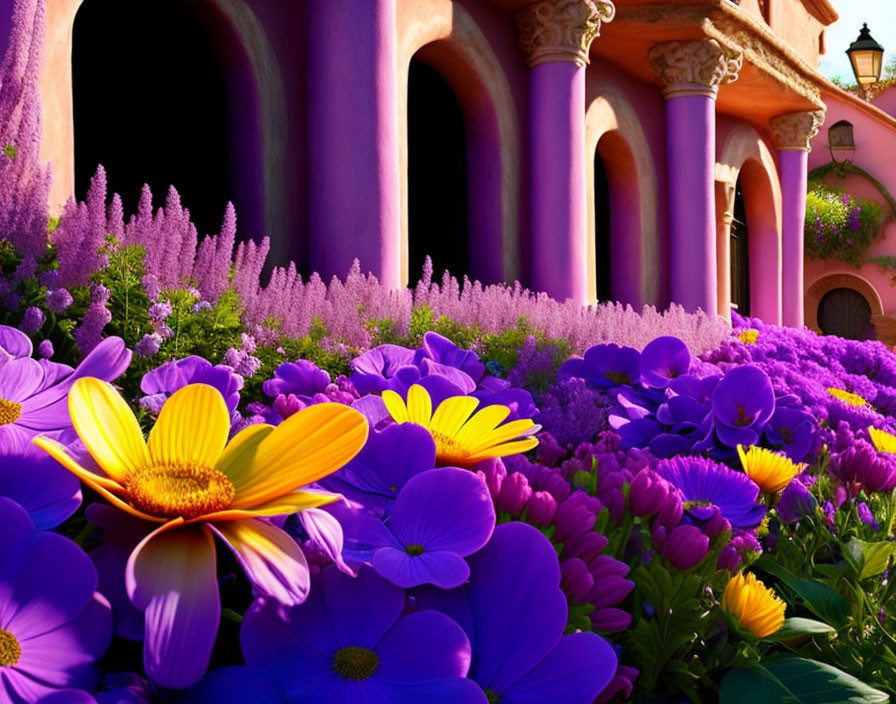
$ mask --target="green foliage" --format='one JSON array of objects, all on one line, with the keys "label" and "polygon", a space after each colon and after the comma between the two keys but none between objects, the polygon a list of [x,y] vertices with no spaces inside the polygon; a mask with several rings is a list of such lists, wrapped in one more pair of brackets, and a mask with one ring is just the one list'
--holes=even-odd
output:
[{"label": "green foliage", "polygon": [[15,160],[17,153],[17,147],[12,144],[7,144],[0,149],[0,153],[1,153],[8,158],[13,161]]},{"label": "green foliage", "polygon": [[807,256],[818,259],[838,259],[859,267],[864,263],[867,250],[878,235],[884,219],[884,209],[874,201],[856,198],[844,192],[827,186],[818,181],[811,185],[807,198],[805,229],[805,248]]}]

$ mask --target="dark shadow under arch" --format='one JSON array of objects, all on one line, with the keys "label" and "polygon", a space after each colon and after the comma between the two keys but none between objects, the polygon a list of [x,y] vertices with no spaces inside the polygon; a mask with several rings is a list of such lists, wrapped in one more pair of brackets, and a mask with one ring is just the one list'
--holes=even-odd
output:
[{"label": "dark shadow under arch", "polygon": [[613,300],[613,245],[611,233],[611,198],[607,172],[599,148],[594,154],[594,215],[595,229],[594,233],[595,261],[595,295],[597,301],[608,301]]},{"label": "dark shadow under arch", "polygon": [[409,225],[408,264],[411,283],[419,277],[426,255],[432,258],[434,271],[437,277],[446,269],[459,279],[470,271],[467,188],[467,140],[463,114],[459,103],[449,84],[438,70],[415,58],[410,62],[408,92],[408,195]]},{"label": "dark shadow under arch", "polygon": [[72,58],[74,106],[76,194],[83,197],[98,163],[106,166],[110,191],[120,192],[127,212],[133,212],[143,183],[149,183],[158,205],[163,199],[169,185],[175,185],[200,232],[218,232],[226,201],[234,201],[243,232],[259,234],[263,231],[263,188],[260,103],[251,63],[235,29],[213,3],[200,0],[85,0],[75,19]]}]

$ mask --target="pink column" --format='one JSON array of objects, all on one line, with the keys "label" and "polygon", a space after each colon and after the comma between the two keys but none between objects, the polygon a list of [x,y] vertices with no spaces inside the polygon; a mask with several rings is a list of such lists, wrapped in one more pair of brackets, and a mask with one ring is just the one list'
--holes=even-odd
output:
[{"label": "pink column", "polygon": [[669,276],[671,301],[691,310],[700,309],[714,315],[718,308],[715,196],[714,189],[715,147],[715,101],[718,87],[722,82],[735,80],[743,57],[724,49],[714,40],[688,42],[667,42],[653,47],[649,54],[649,63],[667,86],[663,92],[666,99],[666,130],[669,194]]},{"label": "pink column", "polygon": [[800,326],[804,324],[804,226],[806,202],[809,142],[817,133],[824,119],[824,111],[815,111],[783,115],[772,119],[771,124],[779,149],[782,208],[782,320],[784,325]]},{"label": "pink column", "polygon": [[309,219],[311,264],[326,279],[333,275],[344,277],[355,258],[360,260],[362,271],[371,271],[391,288],[401,287],[400,258],[400,186],[398,153],[396,45],[396,0],[309,0],[307,6],[308,108],[310,207]]},{"label": "pink column", "polygon": [[587,209],[584,135],[585,95],[585,69],[570,62],[550,62],[533,67],[530,76],[530,123],[531,273],[533,286],[559,300],[570,298],[581,304],[587,303],[588,285],[586,248],[587,226]]},{"label": "pink column", "polygon": [[521,46],[530,67],[529,94],[530,206],[530,269],[532,286],[559,300],[571,299],[582,305],[588,302],[587,214],[585,140],[585,73],[591,42],[599,33],[601,22],[610,22],[616,11],[609,0],[542,0],[524,6],[516,14]]}]

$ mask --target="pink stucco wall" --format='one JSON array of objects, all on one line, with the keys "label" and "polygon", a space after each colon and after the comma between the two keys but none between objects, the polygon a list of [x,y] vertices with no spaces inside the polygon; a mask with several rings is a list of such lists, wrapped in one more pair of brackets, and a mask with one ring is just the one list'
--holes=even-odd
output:
[{"label": "pink stucco wall", "polygon": [[[831,162],[827,131],[830,126],[842,120],[852,122],[856,147],[852,164],[863,169],[880,182],[891,195],[896,193],[896,171],[892,168],[896,155],[896,125],[862,110],[854,104],[830,94],[824,96],[827,107],[826,124],[813,142],[809,160],[809,171]],[[824,277],[834,274],[847,274],[860,277],[872,285],[880,297],[884,314],[896,315],[896,281],[892,280],[891,274],[876,264],[868,263],[859,268],[834,260],[807,260],[805,266],[805,285],[807,290]],[[876,188],[864,178],[850,174],[846,179],[829,176],[824,180],[829,184],[844,189],[855,196],[876,201],[889,210],[884,199]],[[896,223],[892,220],[883,227],[881,235],[870,248],[868,256],[887,254],[896,257]],[[816,322],[807,318],[807,325]]]}]

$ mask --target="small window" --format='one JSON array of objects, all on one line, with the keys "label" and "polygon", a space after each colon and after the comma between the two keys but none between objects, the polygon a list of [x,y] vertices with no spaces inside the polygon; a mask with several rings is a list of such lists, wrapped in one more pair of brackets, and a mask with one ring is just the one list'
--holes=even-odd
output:
[{"label": "small window", "polygon": [[819,35],[818,42],[818,51],[819,55],[823,55],[826,53],[825,38],[825,31],[821,31]]}]

